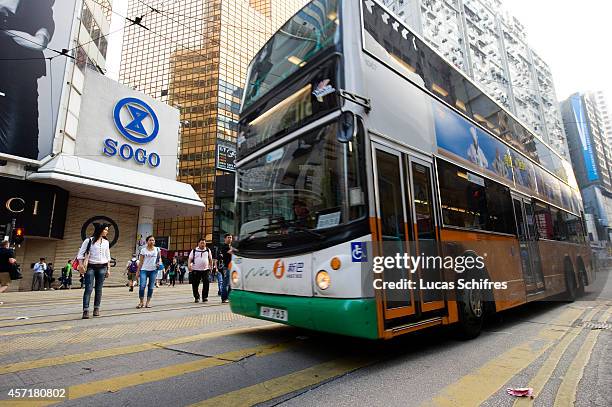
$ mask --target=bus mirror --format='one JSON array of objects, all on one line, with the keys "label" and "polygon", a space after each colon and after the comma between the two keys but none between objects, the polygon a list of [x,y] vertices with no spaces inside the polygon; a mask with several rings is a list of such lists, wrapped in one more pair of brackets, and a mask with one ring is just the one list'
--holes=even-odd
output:
[{"label": "bus mirror", "polygon": [[355,115],[351,112],[344,112],[341,116],[339,121],[339,125],[337,135],[337,140],[342,143],[347,143],[353,140],[355,135],[356,127],[356,122]]}]

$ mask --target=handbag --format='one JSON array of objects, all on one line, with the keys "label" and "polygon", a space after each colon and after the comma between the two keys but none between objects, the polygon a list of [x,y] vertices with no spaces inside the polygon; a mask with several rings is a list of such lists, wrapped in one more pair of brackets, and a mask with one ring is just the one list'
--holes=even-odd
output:
[{"label": "handbag", "polygon": [[20,267],[17,263],[10,265],[12,266],[9,271],[10,279],[13,280],[18,280],[23,278],[23,276],[21,272]]},{"label": "handbag", "polygon": [[77,259],[78,263],[77,268],[80,274],[84,274],[87,270],[88,262],[93,238],[90,238],[86,248],[85,255],[82,261]]}]

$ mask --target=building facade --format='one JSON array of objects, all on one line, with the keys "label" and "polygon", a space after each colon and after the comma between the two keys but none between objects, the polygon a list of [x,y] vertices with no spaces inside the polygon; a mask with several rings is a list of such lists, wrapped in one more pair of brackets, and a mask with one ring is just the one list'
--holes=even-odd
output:
[{"label": "building facade", "polygon": [[125,27],[120,75],[121,82],[179,109],[181,120],[181,139],[179,149],[178,179],[193,186],[205,204],[205,209],[200,216],[169,219],[156,221],[155,234],[170,237],[170,249],[179,253],[189,251],[201,236],[218,243],[226,232],[233,232],[233,164],[239,109],[249,62],[254,55],[283,23],[303,6],[308,0],[189,0],[178,2],[164,2],[129,0],[128,16],[143,16],[141,24]]},{"label": "building facade", "polygon": [[499,103],[506,108],[564,157],[569,158],[568,151],[551,72],[548,66],[527,43],[525,28],[516,18],[501,12],[503,5],[501,0],[383,0],[384,4],[401,17],[450,62],[463,71]]},{"label": "building facade", "polygon": [[597,99],[597,93],[575,93],[560,104],[572,163],[584,202],[585,212],[591,215],[596,229],[588,232],[592,242],[600,242],[608,244],[612,239],[612,159],[611,148],[607,131],[609,124],[604,118],[606,105]]},{"label": "building facade", "polygon": [[[32,265],[42,257],[54,264],[56,280],[63,265],[75,258],[82,241],[92,233],[96,224],[108,224],[112,259],[110,284],[123,284],[125,265],[138,250],[145,234],[152,234],[154,220],[201,212],[204,205],[191,186],[177,181],[179,122],[179,110],[109,79],[104,76],[111,13],[110,2],[105,0],[66,0],[46,3],[50,7],[36,7],[13,21],[8,17],[9,28],[19,29],[18,24],[28,20],[28,26],[48,33],[45,49],[34,54],[31,49],[21,49],[0,35],[2,49],[17,56],[29,54],[29,58],[12,58],[0,61],[0,89],[8,101],[20,109],[8,110],[2,105],[0,112],[9,114],[10,121],[0,121],[9,142],[0,146],[0,238],[11,239],[12,230],[21,229],[26,238],[14,247],[24,278],[11,284],[11,290],[28,290],[32,281]],[[31,148],[16,150],[12,139],[24,141],[27,135],[21,132],[24,123],[37,123],[27,129],[32,137]],[[28,88],[32,75],[36,77],[37,88]],[[16,86],[5,80],[9,72]],[[78,276],[74,276],[74,284],[78,285]]]}]

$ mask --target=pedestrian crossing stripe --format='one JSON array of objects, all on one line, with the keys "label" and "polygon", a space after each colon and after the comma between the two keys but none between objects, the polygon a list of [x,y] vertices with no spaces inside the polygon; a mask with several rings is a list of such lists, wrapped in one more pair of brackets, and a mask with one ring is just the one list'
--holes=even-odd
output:
[{"label": "pedestrian crossing stripe", "polygon": [[91,352],[53,357],[21,362],[0,366],[0,374],[14,373],[28,370],[93,360],[130,354],[153,350],[171,346],[215,338],[223,336],[235,335],[275,328],[279,328],[284,329],[280,325],[274,324],[268,324],[262,326],[223,330],[183,337],[165,341],[144,343],[101,350]]},{"label": "pedestrian crossing stripe", "polygon": [[[149,370],[71,386],[67,389],[68,400],[74,400],[102,393],[112,392],[113,393],[136,386],[159,381],[219,366],[226,365],[237,362],[248,357],[263,357],[288,350],[297,345],[296,341],[284,343],[268,344],[228,352],[197,360],[156,369]],[[28,402],[28,406],[41,407],[58,403],[57,399]],[[2,401],[2,407],[24,406],[23,401]]]},{"label": "pedestrian crossing stripe", "polygon": [[434,398],[422,405],[429,406],[473,406],[480,405],[496,392],[513,377],[543,354],[570,330],[573,323],[586,311],[578,308],[569,308],[542,330],[533,338],[503,353],[487,362],[475,371],[466,375],[446,387]]},{"label": "pedestrian crossing stripe", "polygon": [[[600,330],[593,330],[588,333],[587,337],[576,354],[571,364],[567,370],[560,385],[555,398],[554,407],[558,407],[573,406],[575,402],[578,386],[590,358],[598,337],[601,332]],[[607,322],[612,310],[608,309],[600,316],[600,322]]]},{"label": "pedestrian crossing stripe", "polygon": [[[558,365],[561,359],[570,345],[579,335],[583,330],[579,327],[574,327],[556,344],[538,371],[525,387],[529,387],[533,388],[533,394],[537,397],[551,377]],[[514,403],[514,407],[529,406],[533,404],[533,401],[528,398],[517,398]],[[581,320],[586,321],[590,321],[593,317],[599,311],[600,307],[596,307],[589,311],[587,315]]]},{"label": "pedestrian crossing stripe", "polygon": [[268,401],[296,391],[298,391],[327,381],[331,379],[348,373],[371,364],[373,361],[366,358],[350,357],[337,359],[314,366],[234,391],[230,392],[193,404],[188,407],[222,407],[249,406]]}]

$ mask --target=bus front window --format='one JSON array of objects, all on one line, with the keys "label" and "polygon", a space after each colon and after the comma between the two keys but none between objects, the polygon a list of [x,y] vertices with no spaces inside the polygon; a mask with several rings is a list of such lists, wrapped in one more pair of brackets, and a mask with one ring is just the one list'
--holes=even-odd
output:
[{"label": "bus front window", "polygon": [[338,10],[339,0],[313,0],[288,21],[267,43],[254,58],[249,69],[243,109],[247,108],[286,78],[308,63],[320,51],[329,47],[333,44],[339,42],[339,23]]},{"label": "bus front window", "polygon": [[337,122],[309,132],[241,166],[238,173],[237,209],[241,247],[248,247],[248,243],[271,237],[296,238],[296,244],[304,243],[304,233],[311,238],[324,238],[325,231],[363,217],[366,210],[363,177],[359,162],[360,149],[357,138],[343,144],[337,140]]}]

